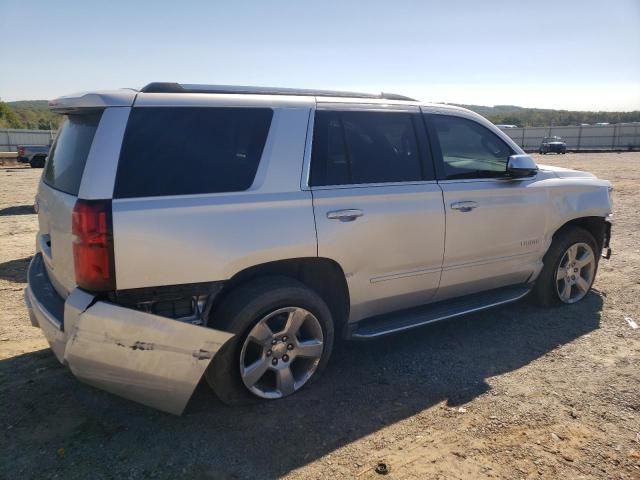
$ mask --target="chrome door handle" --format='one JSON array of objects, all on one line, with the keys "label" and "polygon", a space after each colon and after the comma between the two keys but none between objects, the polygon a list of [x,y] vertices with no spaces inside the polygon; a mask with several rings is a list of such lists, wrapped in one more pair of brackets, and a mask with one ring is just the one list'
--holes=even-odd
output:
[{"label": "chrome door handle", "polygon": [[343,222],[349,222],[355,220],[359,217],[364,215],[363,211],[356,209],[347,209],[341,210],[327,212],[327,219],[335,219],[339,220]]},{"label": "chrome door handle", "polygon": [[468,212],[472,210],[478,206],[477,202],[471,201],[462,201],[460,202],[455,202],[450,205],[452,209],[458,210],[462,212]]}]

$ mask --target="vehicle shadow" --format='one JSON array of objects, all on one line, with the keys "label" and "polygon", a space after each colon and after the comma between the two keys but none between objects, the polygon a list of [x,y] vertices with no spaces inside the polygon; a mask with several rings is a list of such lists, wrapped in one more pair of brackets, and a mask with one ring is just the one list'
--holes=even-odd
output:
[{"label": "vehicle shadow", "polygon": [[[227,407],[217,400],[204,385],[200,385],[182,417],[169,416],[81,384],[45,350],[0,361],[0,373],[4,379],[1,395],[12,407],[0,412],[5,439],[12,438],[3,448],[17,474],[37,463],[37,476],[56,473],[71,476],[93,475],[105,469],[113,476],[128,475],[132,466],[142,476],[146,476],[203,478],[274,478],[284,475],[341,447],[444,401],[451,406],[461,405],[490,390],[487,379],[522,367],[560,346],[599,328],[603,298],[596,292],[591,292],[581,303],[560,308],[542,309],[523,302],[369,342],[347,342],[338,347],[324,375],[313,385],[292,397],[278,401],[242,407]],[[65,448],[64,463],[54,455],[57,448]],[[39,454],[43,449],[51,451],[45,456]]]},{"label": "vehicle shadow", "polygon": [[30,256],[24,258],[11,260],[0,263],[0,279],[6,280],[17,283],[27,283],[27,270],[32,257]]},{"label": "vehicle shadow", "polygon": [[0,209],[0,216],[28,215],[36,213],[33,205],[18,205],[16,206],[12,206]]}]

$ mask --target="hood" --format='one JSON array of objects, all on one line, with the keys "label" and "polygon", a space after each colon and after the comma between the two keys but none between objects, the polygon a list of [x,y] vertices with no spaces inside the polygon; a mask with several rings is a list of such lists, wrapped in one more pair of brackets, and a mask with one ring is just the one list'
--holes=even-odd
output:
[{"label": "hood", "polygon": [[550,142],[543,142],[549,145],[563,145],[566,143],[562,141],[554,141]]},{"label": "hood", "polygon": [[597,178],[592,174],[588,172],[575,170],[559,167],[547,165],[539,165],[538,166],[541,171],[549,172],[559,178]]}]

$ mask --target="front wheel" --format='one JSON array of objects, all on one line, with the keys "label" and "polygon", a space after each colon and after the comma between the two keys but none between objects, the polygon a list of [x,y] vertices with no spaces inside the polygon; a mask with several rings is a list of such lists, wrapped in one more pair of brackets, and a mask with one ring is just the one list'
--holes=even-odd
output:
[{"label": "front wheel", "polygon": [[205,375],[209,384],[220,399],[230,405],[247,403],[261,399],[271,400],[289,396],[317,378],[328,362],[334,339],[334,329],[331,313],[321,297],[301,283],[287,277],[270,277],[251,282],[230,293],[214,313],[215,327],[237,334],[235,338],[226,344],[216,355]]},{"label": "front wheel", "polygon": [[538,303],[548,306],[552,305],[576,303],[585,297],[593,285],[598,265],[598,249],[595,239],[588,231],[576,226],[570,226],[556,234],[550,247],[543,260],[544,266],[532,293]]}]

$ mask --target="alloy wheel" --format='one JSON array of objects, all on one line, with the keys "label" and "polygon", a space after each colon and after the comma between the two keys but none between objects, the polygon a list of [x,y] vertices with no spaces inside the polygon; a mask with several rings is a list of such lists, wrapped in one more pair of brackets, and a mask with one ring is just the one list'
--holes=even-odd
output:
[{"label": "alloy wheel", "polygon": [[594,252],[591,246],[583,242],[572,244],[567,250],[562,257],[557,269],[556,276],[556,290],[561,301],[565,303],[574,303],[584,298],[590,289],[594,279],[596,267],[596,260]]},{"label": "alloy wheel", "polygon": [[317,318],[309,311],[299,307],[286,307],[274,311],[263,317],[250,331],[242,347],[240,358],[240,372],[243,383],[252,393],[262,398],[275,399],[290,395],[300,389],[312,376],[320,363],[324,347],[324,337],[321,325]]}]

